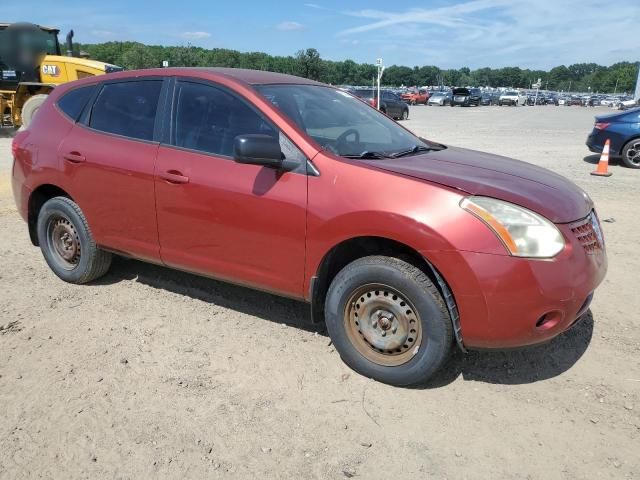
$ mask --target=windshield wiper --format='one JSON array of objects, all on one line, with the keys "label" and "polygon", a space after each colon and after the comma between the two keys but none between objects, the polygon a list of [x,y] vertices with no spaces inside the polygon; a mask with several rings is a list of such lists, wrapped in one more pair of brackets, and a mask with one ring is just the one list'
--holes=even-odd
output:
[{"label": "windshield wiper", "polygon": [[369,159],[381,159],[394,158],[384,154],[380,152],[372,151],[365,150],[359,154],[355,154],[341,155],[346,158]]},{"label": "windshield wiper", "polygon": [[419,145],[415,145],[409,149],[402,151],[396,152],[389,155],[390,158],[397,158],[408,155],[417,153],[419,152],[433,150],[430,148],[425,146]]}]

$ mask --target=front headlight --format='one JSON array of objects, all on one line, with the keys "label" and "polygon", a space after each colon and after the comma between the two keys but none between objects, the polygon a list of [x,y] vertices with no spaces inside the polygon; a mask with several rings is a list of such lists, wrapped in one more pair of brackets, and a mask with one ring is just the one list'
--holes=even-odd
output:
[{"label": "front headlight", "polygon": [[511,203],[487,197],[478,197],[463,198],[460,206],[476,216],[489,226],[503,243],[511,255],[522,257],[547,258],[554,257],[564,248],[565,244],[562,234],[554,224],[543,217],[529,210]]}]

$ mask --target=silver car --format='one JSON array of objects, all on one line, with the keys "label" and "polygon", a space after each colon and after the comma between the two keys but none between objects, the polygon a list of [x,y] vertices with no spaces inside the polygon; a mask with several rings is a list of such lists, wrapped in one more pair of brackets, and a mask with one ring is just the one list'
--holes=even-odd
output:
[{"label": "silver car", "polygon": [[428,99],[427,105],[432,105],[443,106],[451,104],[452,97],[451,92],[434,92]]}]

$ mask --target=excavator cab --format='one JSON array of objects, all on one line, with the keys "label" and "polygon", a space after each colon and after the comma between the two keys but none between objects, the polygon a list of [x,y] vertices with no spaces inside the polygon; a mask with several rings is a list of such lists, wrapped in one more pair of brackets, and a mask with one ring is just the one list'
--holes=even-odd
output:
[{"label": "excavator cab", "polygon": [[[40,81],[37,66],[46,55],[62,55],[58,38],[59,30],[55,29],[27,24],[12,24],[0,23],[0,90],[15,90],[21,81],[35,82]],[[21,25],[25,26],[18,29]]]},{"label": "excavator cab", "polygon": [[73,30],[67,36],[67,56],[62,56],[58,36],[60,30],[27,23],[18,23],[14,24],[0,23],[0,125],[27,126],[50,92],[58,85],[90,76],[101,75],[122,70],[121,67],[84,58],[73,57]]}]

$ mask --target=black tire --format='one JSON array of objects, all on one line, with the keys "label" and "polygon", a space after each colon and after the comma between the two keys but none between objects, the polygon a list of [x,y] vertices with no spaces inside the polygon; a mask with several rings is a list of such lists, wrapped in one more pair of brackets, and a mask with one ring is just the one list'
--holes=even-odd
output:
[{"label": "black tire", "polygon": [[[407,386],[424,383],[440,369],[449,356],[453,342],[452,325],[448,311],[440,294],[427,275],[415,266],[396,258],[381,256],[362,257],[349,264],[338,273],[330,285],[325,304],[325,319],[330,337],[344,362],[362,375],[390,385]],[[407,301],[401,309],[413,307],[415,311],[412,323],[419,322],[419,334],[413,333],[416,337],[407,339],[417,345],[401,353],[376,351],[360,332],[361,340],[353,333],[353,329],[361,329],[354,317],[348,315],[347,305],[354,294],[360,296],[359,290],[366,287],[376,289],[381,285],[385,289],[397,292],[399,298]],[[404,356],[403,363],[390,366],[385,364],[385,359],[392,359],[395,354]],[[389,301],[386,292],[371,291],[375,295],[385,295],[381,300]],[[382,357],[384,361],[376,361],[364,355]],[[357,300],[351,302],[350,312],[354,304],[358,309]],[[368,317],[365,322],[370,322],[373,317]],[[359,320],[366,318],[363,313]],[[406,343],[406,338],[400,342]]]},{"label": "black tire", "polygon": [[640,138],[636,138],[631,140],[623,147],[622,152],[622,161],[626,167],[636,169],[640,169]]},{"label": "black tire", "polygon": [[[98,248],[93,238],[87,221],[78,205],[68,198],[64,197],[54,197],[46,202],[40,210],[37,221],[37,234],[40,247],[47,264],[58,277],[67,282],[77,284],[87,283],[104,275],[109,269],[112,259],[112,254]],[[61,254],[61,250],[71,258],[66,258]]]}]

